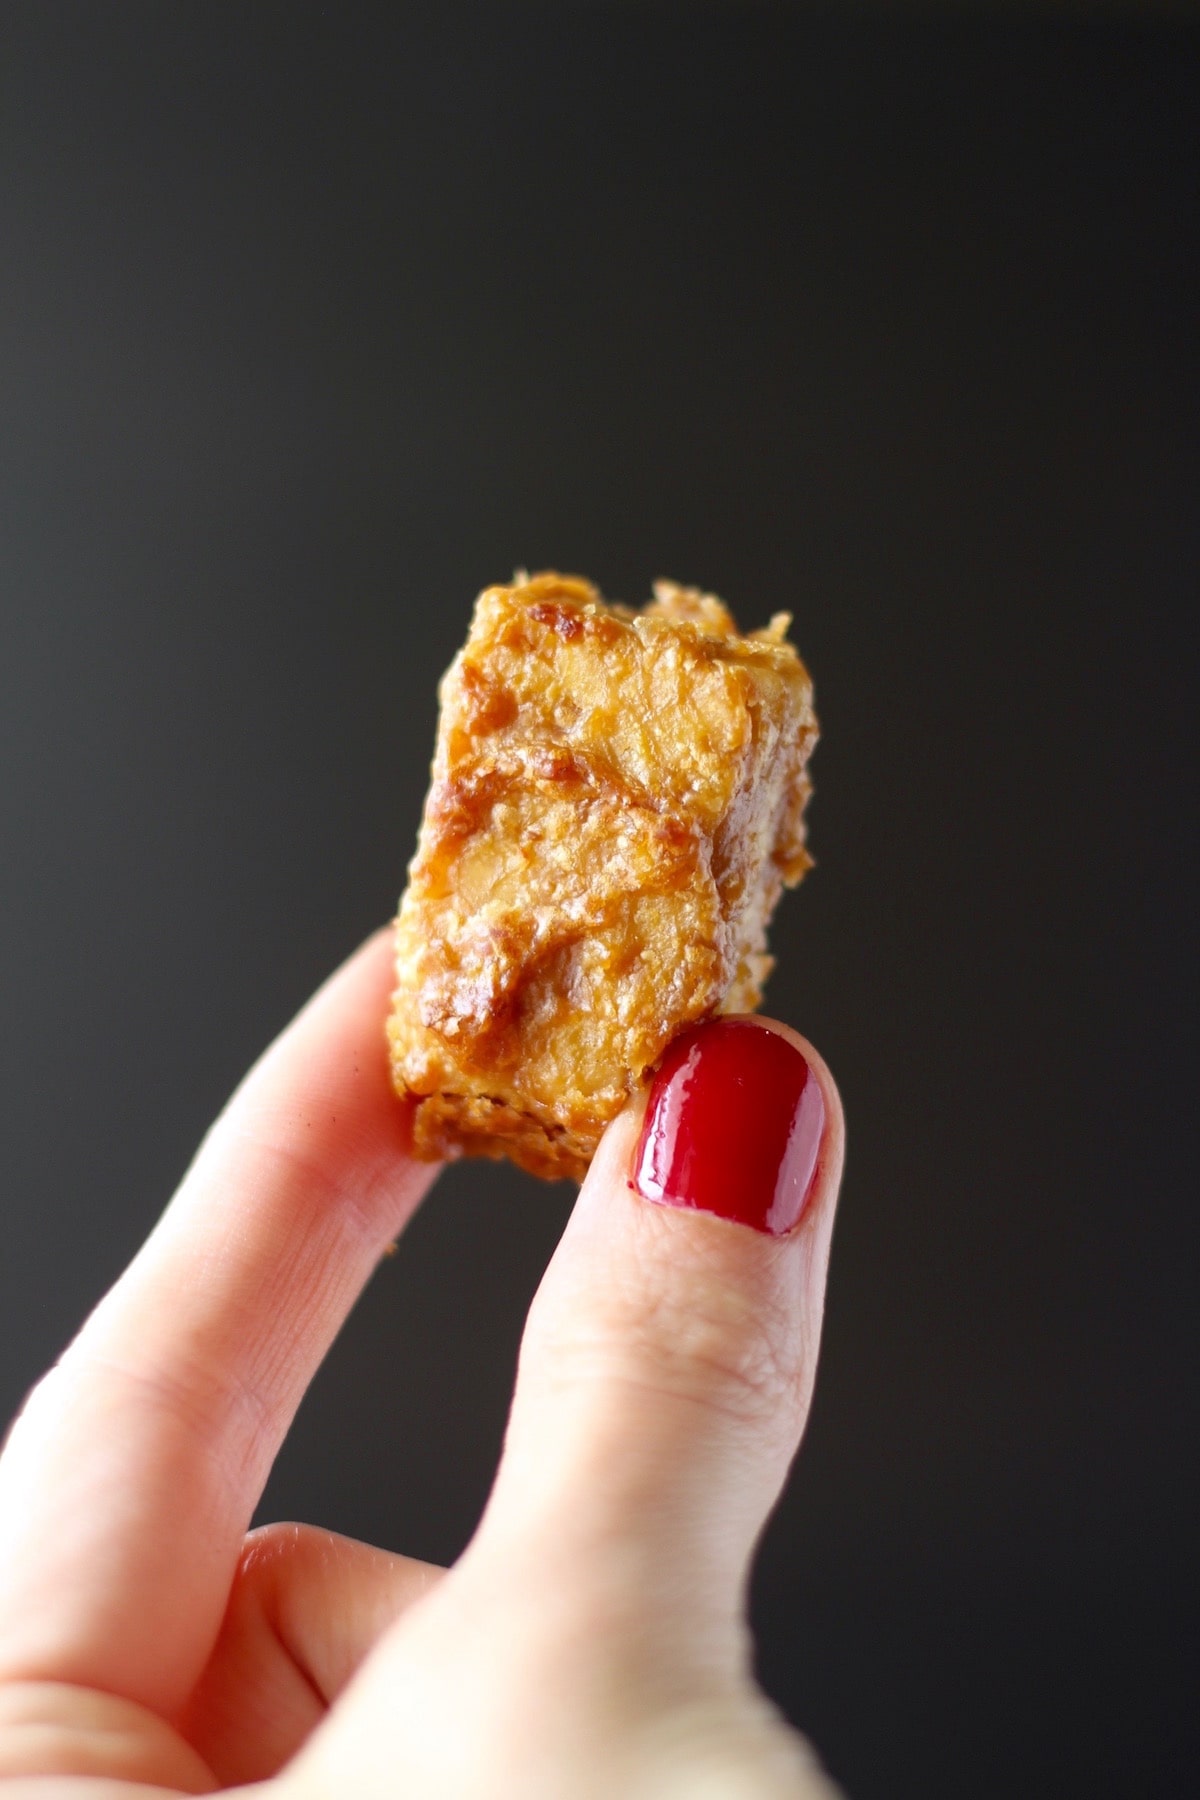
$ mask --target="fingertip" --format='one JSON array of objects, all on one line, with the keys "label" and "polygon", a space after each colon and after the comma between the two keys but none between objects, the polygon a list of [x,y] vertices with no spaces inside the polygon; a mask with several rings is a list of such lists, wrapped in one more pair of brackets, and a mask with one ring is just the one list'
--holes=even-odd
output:
[{"label": "fingertip", "polygon": [[274,1040],[235,1092],[217,1125],[217,1132],[247,1130],[255,1139],[280,1139],[312,1168],[325,1171],[331,1181],[378,1156],[390,1158],[397,1174],[413,1162],[412,1098],[397,1093],[392,1081],[387,1046],[387,1017],[395,979],[392,931],[386,925],[371,933],[320,986],[285,1030]]}]

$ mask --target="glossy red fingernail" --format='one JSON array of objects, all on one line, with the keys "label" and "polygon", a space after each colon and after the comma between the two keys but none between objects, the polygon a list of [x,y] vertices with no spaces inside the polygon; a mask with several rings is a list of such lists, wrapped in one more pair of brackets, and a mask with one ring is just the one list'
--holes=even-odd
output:
[{"label": "glossy red fingernail", "polygon": [[798,1224],[812,1189],[825,1125],[825,1107],[820,1085],[806,1060],[790,1041],[752,1017],[722,1017],[693,1028],[672,1042],[653,1081],[631,1183],[646,1200],[704,1211],[778,1237]]}]

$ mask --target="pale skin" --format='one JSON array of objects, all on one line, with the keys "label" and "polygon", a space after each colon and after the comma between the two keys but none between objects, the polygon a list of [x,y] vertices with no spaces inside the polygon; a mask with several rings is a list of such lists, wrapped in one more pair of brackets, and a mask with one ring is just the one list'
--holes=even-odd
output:
[{"label": "pale skin", "polygon": [[816,1800],[834,1793],[806,1747],[753,1686],[744,1608],[748,1564],[801,1437],[811,1400],[843,1143],[842,1109],[824,1063],[794,1034],[824,1088],[827,1124],[814,1194],[796,1231],[778,1241],[714,1217],[646,1203],[627,1186],[640,1115],[636,1103],[609,1128],[530,1311],[501,1469],[471,1545],[449,1572],[299,1524],[247,1530],[271,1465],[305,1389],[385,1248],[398,1237],[437,1173],[409,1156],[407,1111],[389,1090],[381,1033],[391,977],[388,936],[380,932],[338,971],[253,1069],[211,1131],[154,1234],[23,1409],[0,1459],[0,1800],[149,1800],[218,1792],[297,1800]]}]

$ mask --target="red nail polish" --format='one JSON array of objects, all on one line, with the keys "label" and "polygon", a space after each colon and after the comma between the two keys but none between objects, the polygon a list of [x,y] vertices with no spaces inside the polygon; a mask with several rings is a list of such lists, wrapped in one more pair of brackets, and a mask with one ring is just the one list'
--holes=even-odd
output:
[{"label": "red nail polish", "polygon": [[646,1200],[704,1211],[778,1237],[798,1224],[812,1188],[825,1124],[824,1098],[812,1069],[791,1042],[753,1017],[717,1017],[685,1032],[671,1044],[653,1081],[631,1183]]}]

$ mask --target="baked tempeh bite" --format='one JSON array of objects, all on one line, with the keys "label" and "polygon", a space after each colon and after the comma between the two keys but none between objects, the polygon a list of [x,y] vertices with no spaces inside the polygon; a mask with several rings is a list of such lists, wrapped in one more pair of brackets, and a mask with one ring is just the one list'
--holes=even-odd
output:
[{"label": "baked tempeh bite", "polygon": [[753,1011],[770,968],[765,928],[781,893],[808,869],[803,814],[810,787],[804,768],[818,735],[809,676],[786,636],[788,614],[743,637],[717,598],[663,581],[642,611],[608,603],[583,579],[546,573],[482,592],[466,643],[444,678],[432,782],[397,924],[397,986],[388,1027],[392,1075],[398,1093],[415,1096],[413,1140],[420,1157],[504,1156],[539,1176],[581,1178],[603,1131],[680,1030],[712,1013]]}]

